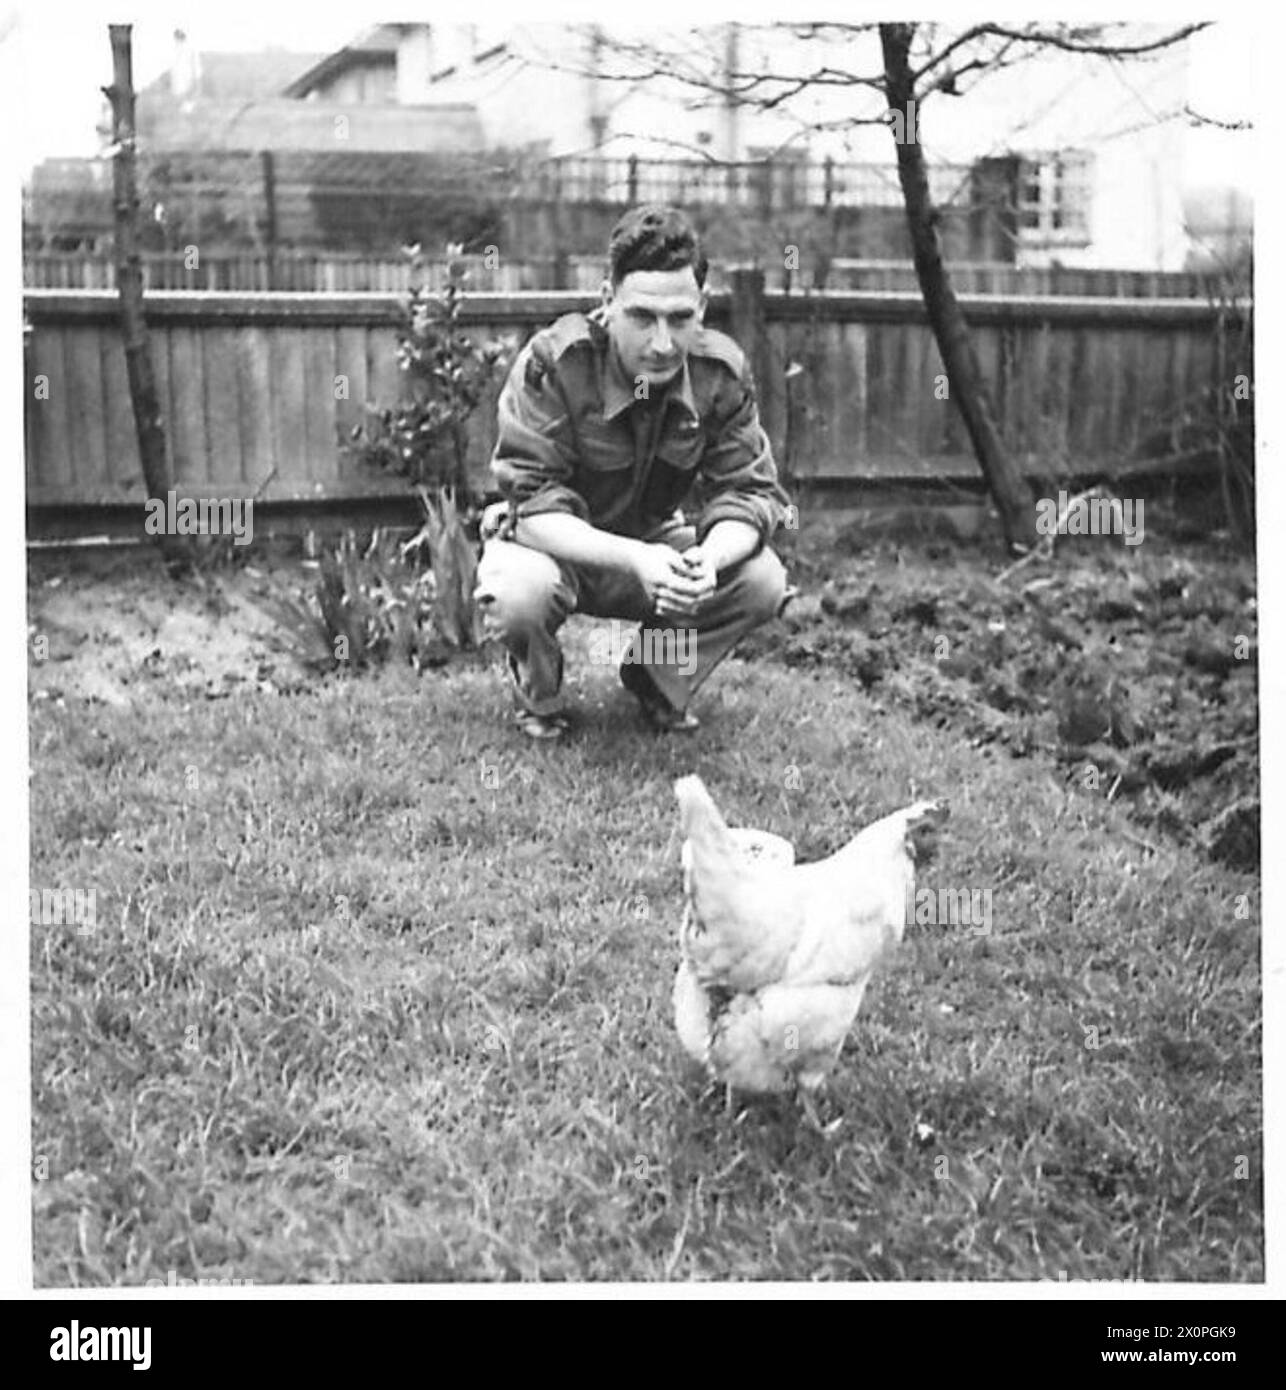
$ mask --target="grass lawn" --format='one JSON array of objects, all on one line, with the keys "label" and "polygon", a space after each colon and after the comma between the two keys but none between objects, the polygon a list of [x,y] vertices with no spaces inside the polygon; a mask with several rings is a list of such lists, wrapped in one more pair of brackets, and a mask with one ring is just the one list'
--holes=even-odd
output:
[{"label": "grass lawn", "polygon": [[[32,702],[32,885],[96,889],[97,929],[32,925],[36,1284],[134,1284],[176,1277],[254,1281],[902,1279],[1251,1281],[1263,1279],[1258,881],[1149,826],[1145,838],[1120,802],[1083,788],[1052,760],[969,741],[824,670],[730,660],[701,696],[702,731],[693,741],[660,740],[639,725],[612,669],[585,663],[587,623],[573,619],[567,640],[582,720],[569,746],[533,745],[508,729],[500,681],[486,668],[337,679],[291,695],[252,690],[217,700],[156,682],[131,705],[51,698]],[[800,1123],[788,1102],[726,1102],[685,1064],[669,1016],[680,898],[673,778],[699,772],[730,820],[786,834],[804,859],[831,851],[863,824],[922,794],[949,796],[953,818],[927,883],[994,890],[992,934],[912,926],[893,966],[870,989],[825,1105],[842,1123],[828,1140]]]}]

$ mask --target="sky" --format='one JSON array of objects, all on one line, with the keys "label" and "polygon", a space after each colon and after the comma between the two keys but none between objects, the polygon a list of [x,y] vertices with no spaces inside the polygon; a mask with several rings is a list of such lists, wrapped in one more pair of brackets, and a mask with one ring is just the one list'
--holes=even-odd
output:
[{"label": "sky", "polygon": [[[93,13],[85,6],[54,0],[48,5],[18,7],[18,26],[8,41],[19,44],[26,87],[20,108],[25,116],[22,140],[24,170],[50,155],[94,155],[99,144],[95,129],[102,103],[99,89],[111,81],[111,58],[106,22],[131,22],[133,9],[141,11],[133,32],[134,82],[139,90],[169,69],[175,28],[184,28],[195,50],[250,51],[274,47],[321,53],[336,49],[367,27],[357,7],[266,3],[253,13],[232,5],[173,6],[164,12],[157,7],[123,6]],[[188,7],[196,11],[185,18]]]},{"label": "sky", "polygon": [[[1217,24],[1193,39],[1189,69],[1189,104],[1203,116],[1228,122],[1256,120],[1253,80],[1253,58],[1257,36],[1261,43],[1267,35],[1257,34],[1254,24],[1238,21]],[[1255,184],[1255,140],[1205,127],[1189,131],[1185,144],[1185,162],[1190,183],[1229,184],[1251,191]]]}]

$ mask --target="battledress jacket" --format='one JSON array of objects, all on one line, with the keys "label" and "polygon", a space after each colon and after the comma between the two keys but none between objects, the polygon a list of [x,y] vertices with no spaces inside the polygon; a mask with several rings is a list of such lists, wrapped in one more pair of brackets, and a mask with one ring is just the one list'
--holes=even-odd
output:
[{"label": "battledress jacket", "polygon": [[640,399],[640,389],[623,374],[598,312],[566,315],[530,339],[514,363],[498,403],[498,436],[490,467],[495,485],[508,504],[508,531],[519,518],[554,512],[574,514],[599,529],[634,538],[649,537],[686,510],[700,541],[719,520],[734,519],[757,529],[760,549],[785,518],[790,501],[780,486],[768,439],[761,426],[746,356],[732,339],[716,330],[700,329],[677,377]]}]

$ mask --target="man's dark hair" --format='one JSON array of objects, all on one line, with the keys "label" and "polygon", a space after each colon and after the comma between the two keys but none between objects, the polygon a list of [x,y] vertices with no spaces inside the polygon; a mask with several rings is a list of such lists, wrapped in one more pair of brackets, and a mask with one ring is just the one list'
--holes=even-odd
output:
[{"label": "man's dark hair", "polygon": [[609,243],[609,274],[613,287],[618,286],[626,275],[635,271],[669,271],[692,266],[698,286],[704,286],[708,265],[698,234],[687,216],[679,209],[658,204],[646,204],[628,211],[613,228]]}]

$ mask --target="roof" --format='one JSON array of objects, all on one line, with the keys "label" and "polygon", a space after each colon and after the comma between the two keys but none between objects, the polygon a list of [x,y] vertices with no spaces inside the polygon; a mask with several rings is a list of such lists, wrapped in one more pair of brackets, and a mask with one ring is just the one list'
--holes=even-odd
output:
[{"label": "roof", "polygon": [[441,103],[428,106],[402,106],[394,104],[350,104],[276,96],[258,100],[218,101],[207,99],[188,104],[156,100],[139,103],[137,127],[141,145],[151,153],[238,151],[336,151],[336,121],[345,122],[347,152],[408,152],[482,149],[486,144],[484,127],[475,107],[469,103]]},{"label": "roof", "polygon": [[399,25],[381,24],[368,29],[349,43],[329,54],[321,55],[305,70],[294,77],[283,90],[283,94],[292,97],[304,97],[312,90],[359,63],[369,65],[373,59],[382,64],[394,65],[400,40]]},{"label": "roof", "polygon": [[[205,100],[243,101],[280,95],[298,75],[316,64],[322,56],[314,52],[297,52],[277,49],[247,52],[202,52],[198,55],[199,65],[196,89],[192,95]],[[139,95],[155,100],[168,100],[171,96],[171,75],[168,69],[141,90]]]}]

